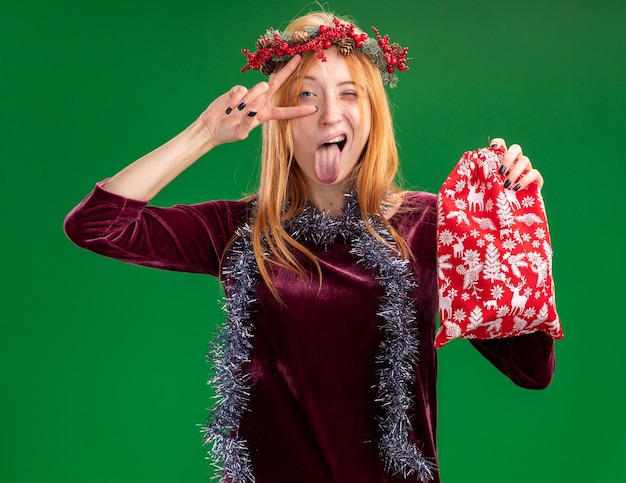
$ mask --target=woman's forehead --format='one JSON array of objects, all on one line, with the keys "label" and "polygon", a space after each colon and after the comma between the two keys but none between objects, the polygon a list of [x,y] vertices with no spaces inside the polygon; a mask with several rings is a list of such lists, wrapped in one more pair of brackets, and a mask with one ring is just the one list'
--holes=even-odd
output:
[{"label": "woman's forehead", "polygon": [[348,65],[348,59],[333,48],[328,50],[324,60],[317,58],[312,59],[301,67],[299,75],[302,80],[306,80],[319,83],[331,80],[337,83],[347,83],[349,82],[354,84],[354,80],[350,69]]}]

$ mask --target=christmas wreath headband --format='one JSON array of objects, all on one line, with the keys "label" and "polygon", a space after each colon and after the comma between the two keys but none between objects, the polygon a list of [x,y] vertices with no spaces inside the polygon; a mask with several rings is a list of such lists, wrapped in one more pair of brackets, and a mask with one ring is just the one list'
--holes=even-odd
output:
[{"label": "christmas wreath headband", "polygon": [[333,26],[325,25],[313,26],[291,33],[285,33],[270,28],[256,43],[256,51],[252,52],[246,49],[241,50],[248,60],[245,66],[241,69],[242,73],[249,69],[260,70],[265,76],[273,73],[278,63],[287,61],[295,55],[308,51],[315,51],[320,61],[326,61],[324,50],[336,46],[341,54],[349,55],[357,48],[380,70],[384,86],[395,87],[397,81],[396,70],[403,71],[408,69],[406,62],[412,59],[407,58],[408,48],[390,42],[388,35],[382,36],[376,28],[372,27],[377,39],[370,38],[366,33],[357,32],[354,24],[341,22],[338,18],[333,18]]}]

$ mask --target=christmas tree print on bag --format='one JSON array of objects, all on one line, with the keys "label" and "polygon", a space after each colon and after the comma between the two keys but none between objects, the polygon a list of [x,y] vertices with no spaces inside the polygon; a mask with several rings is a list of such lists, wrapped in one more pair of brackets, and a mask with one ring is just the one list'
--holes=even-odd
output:
[{"label": "christmas tree print on bag", "polygon": [[544,204],[536,183],[532,183],[526,188],[517,192],[503,187],[505,177],[498,172],[505,152],[504,148],[485,148],[465,153],[438,192],[437,251],[440,325],[435,340],[435,347],[439,348],[455,338],[493,339],[542,331],[559,340],[563,335],[555,305],[552,265],[552,251]]}]

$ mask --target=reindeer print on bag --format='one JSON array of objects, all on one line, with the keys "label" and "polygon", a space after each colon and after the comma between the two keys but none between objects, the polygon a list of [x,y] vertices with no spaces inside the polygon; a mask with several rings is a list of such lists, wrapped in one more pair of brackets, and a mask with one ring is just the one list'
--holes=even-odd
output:
[{"label": "reindeer print on bag", "polygon": [[558,340],[563,336],[555,305],[552,269],[552,251],[543,200],[535,183],[518,192],[502,187],[505,177],[498,172],[504,152],[504,148],[485,148],[476,151],[466,152],[443,184],[438,195],[437,248],[440,326],[435,339],[435,347],[439,348],[455,338],[500,338],[538,331],[543,331]]}]

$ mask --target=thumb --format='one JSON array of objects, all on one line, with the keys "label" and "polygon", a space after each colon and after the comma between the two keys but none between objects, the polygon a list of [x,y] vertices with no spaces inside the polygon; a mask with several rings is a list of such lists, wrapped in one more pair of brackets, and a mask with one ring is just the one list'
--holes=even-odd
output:
[{"label": "thumb", "polygon": [[506,150],[507,149],[506,142],[501,138],[493,138],[495,139],[491,140],[489,147],[494,148],[498,148],[502,147]]}]

